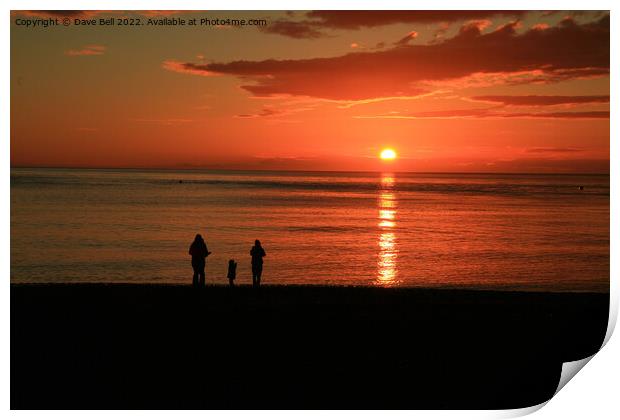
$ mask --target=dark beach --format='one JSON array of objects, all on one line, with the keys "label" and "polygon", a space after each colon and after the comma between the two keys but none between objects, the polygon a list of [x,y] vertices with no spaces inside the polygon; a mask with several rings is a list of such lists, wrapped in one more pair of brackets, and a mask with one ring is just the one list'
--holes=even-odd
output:
[{"label": "dark beach", "polygon": [[188,286],[156,285],[12,285],[11,290],[11,409],[201,409],[205,408],[386,409],[484,409],[521,408],[551,399],[558,384],[562,363],[591,355],[601,347],[607,326],[609,293],[555,293],[426,289],[389,289],[362,287],[268,286],[257,291],[247,287],[209,286],[200,292]]}]

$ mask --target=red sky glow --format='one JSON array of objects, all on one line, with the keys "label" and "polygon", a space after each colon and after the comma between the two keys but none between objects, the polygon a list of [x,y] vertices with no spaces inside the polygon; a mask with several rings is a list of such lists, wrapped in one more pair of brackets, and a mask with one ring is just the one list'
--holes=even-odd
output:
[{"label": "red sky glow", "polygon": [[[475,172],[609,172],[610,24],[608,12],[445,11],[181,12],[16,11],[11,14],[11,158],[12,166],[192,168],[293,170],[337,170]],[[59,17],[94,19],[123,16],[143,19],[206,17],[267,20],[266,26],[217,26],[205,27],[143,26],[139,28],[64,26],[33,29],[14,24],[16,19]],[[399,157],[392,161],[378,159],[384,148],[393,148]]]}]

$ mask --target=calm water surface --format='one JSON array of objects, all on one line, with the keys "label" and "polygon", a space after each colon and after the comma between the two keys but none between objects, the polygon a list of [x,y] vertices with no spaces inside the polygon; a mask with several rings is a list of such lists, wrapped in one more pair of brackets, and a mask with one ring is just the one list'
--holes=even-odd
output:
[{"label": "calm water surface", "polygon": [[107,282],[190,283],[192,274],[188,248],[196,232],[202,233],[212,254],[207,261],[207,282],[226,283],[227,262],[232,258],[238,261],[238,283],[251,283],[249,250],[257,237],[267,251],[262,282],[276,284],[367,285],[411,287],[467,287],[492,289],[583,291],[607,291],[609,286],[609,176],[582,175],[528,175],[416,174],[105,170],[15,169],[11,171],[11,282]]}]

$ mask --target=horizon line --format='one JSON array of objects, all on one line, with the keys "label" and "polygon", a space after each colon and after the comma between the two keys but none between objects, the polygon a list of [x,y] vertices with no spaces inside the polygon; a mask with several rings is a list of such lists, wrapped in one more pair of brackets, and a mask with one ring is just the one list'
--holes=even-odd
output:
[{"label": "horizon line", "polygon": [[177,167],[130,167],[88,166],[49,166],[11,165],[9,169],[58,169],[81,170],[125,170],[174,171],[227,171],[250,172],[293,172],[306,173],[311,172],[334,173],[393,173],[416,174],[476,174],[499,175],[590,175],[609,176],[611,172],[522,172],[516,171],[512,172],[490,171],[398,171],[376,170],[327,170],[309,169],[305,170],[299,169],[249,169],[194,167],[189,168]]}]

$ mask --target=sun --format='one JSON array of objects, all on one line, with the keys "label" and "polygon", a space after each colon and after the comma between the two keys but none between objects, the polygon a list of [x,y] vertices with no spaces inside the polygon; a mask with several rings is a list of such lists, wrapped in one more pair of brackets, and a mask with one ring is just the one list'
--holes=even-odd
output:
[{"label": "sun", "polygon": [[383,160],[394,160],[397,156],[396,152],[392,149],[388,148],[384,149],[383,149],[380,154],[380,158]]}]

